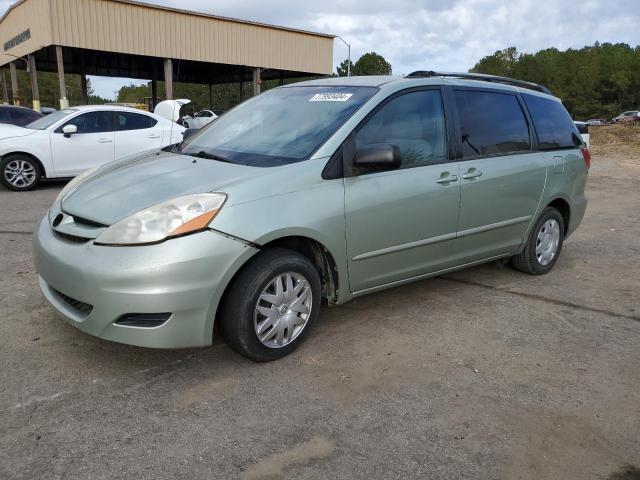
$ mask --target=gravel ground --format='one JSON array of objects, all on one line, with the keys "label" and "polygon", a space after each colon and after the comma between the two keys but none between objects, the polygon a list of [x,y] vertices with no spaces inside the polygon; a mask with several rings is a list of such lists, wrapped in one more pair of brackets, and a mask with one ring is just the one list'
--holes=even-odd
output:
[{"label": "gravel ground", "polygon": [[0,285],[0,479],[174,479],[377,478],[624,479],[640,479],[640,354],[640,188],[640,158],[621,149],[596,148],[588,188],[590,203],[583,225],[566,243],[555,269],[544,277],[531,277],[494,263],[364,297],[339,308],[325,309],[310,339],[290,357],[270,364],[253,364],[219,342],[207,349],[159,351],[114,344],[85,335],[57,318],[38,291],[32,261],[30,232],[62,186],[54,183],[32,192],[19,194],[0,190],[0,246],[2,250]]}]

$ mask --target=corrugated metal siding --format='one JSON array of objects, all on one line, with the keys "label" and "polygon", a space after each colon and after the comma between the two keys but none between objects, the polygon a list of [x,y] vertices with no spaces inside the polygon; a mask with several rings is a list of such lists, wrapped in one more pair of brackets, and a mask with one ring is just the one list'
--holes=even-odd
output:
[{"label": "corrugated metal siding", "polygon": [[7,53],[15,56],[22,57],[39,49],[50,44],[51,36],[51,26],[48,0],[31,0],[15,6],[10,14],[0,26],[0,64],[5,64],[15,60],[15,58],[4,54],[4,43],[9,40],[28,29],[30,29],[30,39],[8,50]]},{"label": "corrugated metal siding", "polygon": [[215,18],[192,15],[133,4],[114,2],[107,0],[28,0],[23,6],[30,5],[34,2],[49,3],[51,12],[51,43],[66,46],[161,57],[179,58],[191,60],[320,73],[331,73],[332,69],[333,38],[326,37]]}]

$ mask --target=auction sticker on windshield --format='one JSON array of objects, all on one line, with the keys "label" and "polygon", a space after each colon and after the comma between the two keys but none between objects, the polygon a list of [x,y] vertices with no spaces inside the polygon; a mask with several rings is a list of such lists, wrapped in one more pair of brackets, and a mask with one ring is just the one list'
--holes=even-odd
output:
[{"label": "auction sticker on windshield", "polygon": [[343,102],[348,100],[353,94],[351,93],[318,93],[313,96],[309,101],[314,102]]}]

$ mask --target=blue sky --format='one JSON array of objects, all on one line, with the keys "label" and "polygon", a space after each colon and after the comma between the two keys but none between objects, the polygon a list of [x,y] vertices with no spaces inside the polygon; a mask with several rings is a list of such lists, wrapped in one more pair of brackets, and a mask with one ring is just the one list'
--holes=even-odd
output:
[{"label": "blue sky", "polygon": [[[499,49],[515,45],[520,51],[531,52],[554,46],[560,49],[578,48],[596,41],[623,42],[635,45],[640,44],[640,6],[638,0],[582,0],[578,1],[556,0],[370,0],[366,1],[346,0],[301,1],[265,0],[148,0],[149,3],[340,35],[352,44],[352,60],[364,53],[374,50],[384,56],[392,65],[394,74],[405,74],[417,69],[438,69],[448,71],[465,71],[472,67],[478,59]],[[109,99],[124,84],[138,81],[100,77],[91,77],[94,92]],[[347,50],[343,43],[336,39],[334,46],[334,61],[336,65],[346,58]],[[0,13],[14,1],[0,0]]]}]

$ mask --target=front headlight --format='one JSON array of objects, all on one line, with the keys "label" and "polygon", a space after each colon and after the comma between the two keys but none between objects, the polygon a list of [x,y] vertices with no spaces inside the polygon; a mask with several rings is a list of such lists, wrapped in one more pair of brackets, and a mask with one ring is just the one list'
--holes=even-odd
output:
[{"label": "front headlight", "polygon": [[94,173],[99,167],[94,168],[90,169],[79,175],[70,180],[60,192],[56,198],[54,202],[55,203],[61,202],[66,195],[83,181]]},{"label": "front headlight", "polygon": [[221,193],[207,193],[187,195],[157,204],[123,219],[108,228],[94,242],[101,245],[136,245],[154,243],[173,237],[204,230],[220,210],[226,199],[226,195]]}]

